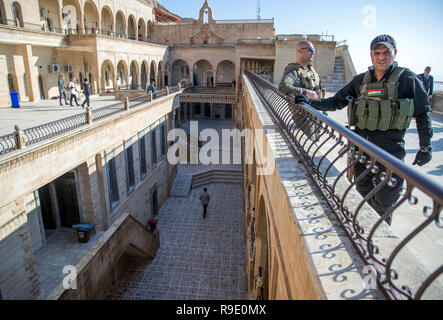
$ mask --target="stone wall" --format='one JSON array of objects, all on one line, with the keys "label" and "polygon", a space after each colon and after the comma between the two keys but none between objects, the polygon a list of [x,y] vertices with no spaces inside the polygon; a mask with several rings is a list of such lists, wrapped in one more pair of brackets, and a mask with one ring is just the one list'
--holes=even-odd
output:
[{"label": "stone wall", "polygon": [[350,55],[349,50],[347,45],[343,46],[341,46],[337,47],[336,52],[336,57],[341,57],[343,61],[345,68],[345,73],[346,83],[348,83],[356,76],[356,72],[352,59]]}]

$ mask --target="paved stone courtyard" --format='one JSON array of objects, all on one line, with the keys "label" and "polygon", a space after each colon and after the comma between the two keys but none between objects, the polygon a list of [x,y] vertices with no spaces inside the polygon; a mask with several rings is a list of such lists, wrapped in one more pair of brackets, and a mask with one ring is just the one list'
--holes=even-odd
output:
[{"label": "paved stone courtyard", "polygon": [[151,299],[188,299],[197,300],[220,299],[245,299],[245,278],[244,273],[245,251],[245,242],[243,234],[244,220],[242,209],[242,190],[240,185],[224,184],[211,184],[207,186],[211,198],[206,219],[202,218],[202,207],[199,200],[202,188],[192,189],[188,198],[169,198],[162,207],[158,217],[158,223],[160,235],[160,247],[154,260],[147,266],[131,265],[121,279],[109,292],[107,298],[112,299],[138,300]]}]

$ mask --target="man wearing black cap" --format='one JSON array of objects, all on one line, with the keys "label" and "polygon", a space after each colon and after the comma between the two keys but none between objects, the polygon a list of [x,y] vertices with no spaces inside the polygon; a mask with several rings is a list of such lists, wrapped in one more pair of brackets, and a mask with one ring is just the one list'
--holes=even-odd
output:
[{"label": "man wearing black cap", "polygon": [[[370,55],[373,64],[366,73],[359,74],[348,84],[332,97],[327,99],[310,99],[300,94],[294,99],[297,103],[304,102],[319,110],[334,111],[348,106],[348,120],[351,127],[355,126],[355,132],[396,157],[403,160],[406,155],[404,137],[412,117],[416,119],[417,130],[419,137],[419,149],[413,163],[422,166],[429,162],[432,158],[431,139],[433,134],[430,102],[422,83],[416,75],[408,69],[399,67],[394,60],[397,53],[395,40],[390,35],[380,35],[371,42],[370,49]],[[399,197],[403,181],[400,177],[393,175],[397,182],[393,187],[386,185],[369,200],[370,204],[381,216],[395,204]],[[380,180],[380,171],[374,174],[370,173],[357,183],[357,190],[365,197]],[[364,164],[356,163],[354,170],[354,178],[359,176],[366,169]],[[385,220],[390,224],[392,216]]]}]

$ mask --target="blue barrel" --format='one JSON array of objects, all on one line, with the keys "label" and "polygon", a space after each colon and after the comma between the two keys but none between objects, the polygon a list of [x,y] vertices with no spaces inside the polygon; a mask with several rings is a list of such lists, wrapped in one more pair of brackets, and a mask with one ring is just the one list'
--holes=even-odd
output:
[{"label": "blue barrel", "polygon": [[18,92],[10,92],[10,93],[12,108],[18,108],[20,107],[19,102],[19,96]]}]

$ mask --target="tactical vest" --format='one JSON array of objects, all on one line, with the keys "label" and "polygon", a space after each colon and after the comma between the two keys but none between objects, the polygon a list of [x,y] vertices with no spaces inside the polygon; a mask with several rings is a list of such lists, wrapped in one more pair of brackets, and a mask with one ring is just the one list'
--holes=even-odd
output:
[{"label": "tactical vest", "polygon": [[319,77],[317,73],[312,67],[311,65],[308,65],[308,69],[303,68],[297,63],[293,65],[297,73],[301,80],[301,84],[303,88],[315,91],[318,95],[320,99],[325,97],[325,89],[322,89],[320,85],[320,81]]},{"label": "tactical vest", "polygon": [[391,130],[403,130],[409,127],[414,111],[414,99],[410,98],[398,99],[399,78],[406,69],[405,68],[395,67],[392,73],[387,81],[379,82],[371,82],[371,76],[370,71],[366,72],[362,83],[360,87],[360,95],[356,100],[351,99],[348,106],[348,120],[350,126],[356,126],[360,129],[373,131],[378,130],[382,131]]}]

